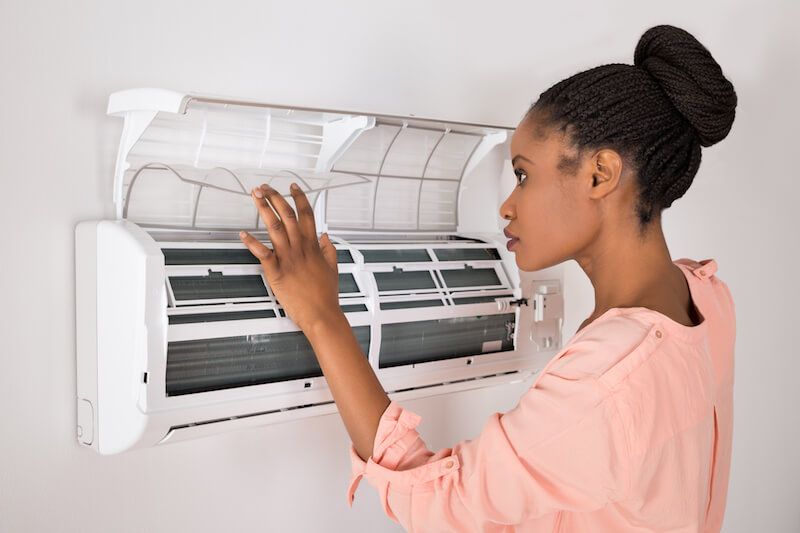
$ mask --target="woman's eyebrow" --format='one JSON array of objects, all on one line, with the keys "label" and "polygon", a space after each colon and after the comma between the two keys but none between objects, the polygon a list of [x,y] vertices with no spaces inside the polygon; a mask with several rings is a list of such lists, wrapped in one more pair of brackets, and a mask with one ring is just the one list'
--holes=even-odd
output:
[{"label": "woman's eyebrow", "polygon": [[512,161],[512,165],[516,164],[517,159],[522,159],[526,161],[532,165],[535,164],[531,160],[521,155],[517,155],[513,157]]}]

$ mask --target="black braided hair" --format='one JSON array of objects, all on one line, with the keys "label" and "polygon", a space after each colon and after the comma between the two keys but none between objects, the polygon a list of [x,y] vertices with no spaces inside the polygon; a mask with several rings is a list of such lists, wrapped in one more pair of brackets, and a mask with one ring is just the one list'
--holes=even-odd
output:
[{"label": "black braided hair", "polygon": [[641,37],[634,53],[634,65],[614,63],[600,66],[581,72],[559,82],[543,92],[528,112],[544,119],[536,134],[545,135],[548,130],[559,130],[567,135],[568,142],[578,150],[577,159],[562,155],[559,167],[564,173],[574,175],[584,150],[606,147],[616,150],[636,171],[639,188],[636,210],[642,234],[651,221],[686,192],[698,170],[701,159],[701,147],[711,146],[727,136],[734,120],[737,97],[733,87],[707,49],[687,31],[670,25],[660,25],[648,29]]}]

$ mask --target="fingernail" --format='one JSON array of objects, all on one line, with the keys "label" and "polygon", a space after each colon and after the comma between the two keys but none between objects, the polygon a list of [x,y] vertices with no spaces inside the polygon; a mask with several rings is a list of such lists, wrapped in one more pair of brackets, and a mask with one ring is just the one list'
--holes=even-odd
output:
[{"label": "fingernail", "polygon": [[299,190],[299,186],[295,183],[293,181],[290,185],[290,188],[295,191],[297,191]]},{"label": "fingernail", "polygon": [[263,198],[263,194],[260,188],[255,188],[253,191],[253,192],[257,198]]},{"label": "fingernail", "polygon": [[246,236],[246,232],[244,231],[240,231],[239,233],[239,237],[241,238],[245,238]]}]

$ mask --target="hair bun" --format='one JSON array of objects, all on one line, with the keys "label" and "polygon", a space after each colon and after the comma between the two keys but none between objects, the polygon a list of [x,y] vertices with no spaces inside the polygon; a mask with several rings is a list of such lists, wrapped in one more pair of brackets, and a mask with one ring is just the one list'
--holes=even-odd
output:
[{"label": "hair bun", "polygon": [[682,29],[669,25],[659,25],[648,29],[640,38],[634,54],[634,65],[643,68],[653,76],[679,111],[695,129],[702,146],[710,146],[724,139],[730,131],[734,120],[737,96],[731,82],[723,75],[722,70],[711,54],[693,35]]}]

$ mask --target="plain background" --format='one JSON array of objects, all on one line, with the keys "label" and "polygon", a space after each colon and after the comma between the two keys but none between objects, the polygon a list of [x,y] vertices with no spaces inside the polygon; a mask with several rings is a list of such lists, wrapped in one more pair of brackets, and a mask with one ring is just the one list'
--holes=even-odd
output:
[{"label": "plain background", "polygon": [[[515,125],[531,102],[550,85],[581,70],[605,63],[631,63],[637,40],[648,27],[667,22],[687,29],[709,48],[735,86],[740,102],[730,137],[704,152],[702,166],[689,192],[665,213],[665,230],[673,257],[715,258],[734,295],[738,315],[733,462],[725,532],[800,532],[800,450],[798,322],[798,134],[798,2],[548,2],[403,2],[400,8],[381,2],[324,2],[247,0],[239,2],[90,1],[46,2],[0,0],[0,156],[2,245],[0,330],[2,334],[0,473],[0,528],[3,532],[224,531],[397,531],[401,529],[382,514],[376,492],[363,481],[351,511],[344,496],[349,478],[348,437],[337,415],[244,431],[106,458],[80,448],[75,440],[74,227],[79,219],[112,218],[111,181],[121,122],[104,115],[110,91],[145,86],[228,95],[270,102]],[[405,402],[424,418],[419,429],[434,450],[476,435],[491,412],[510,409],[530,383]],[[574,263],[567,263],[567,339],[593,308],[591,285]]]}]

